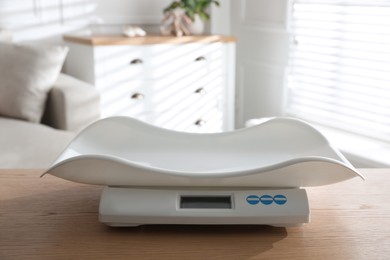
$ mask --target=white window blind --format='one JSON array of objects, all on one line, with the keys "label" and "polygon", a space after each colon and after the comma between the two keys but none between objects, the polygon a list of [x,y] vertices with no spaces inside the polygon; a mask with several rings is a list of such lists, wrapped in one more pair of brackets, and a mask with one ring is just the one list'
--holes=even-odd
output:
[{"label": "white window blind", "polygon": [[290,20],[291,36],[289,67],[287,110],[288,114],[325,126],[379,140],[388,144],[390,140],[390,0],[356,0],[352,1],[328,0],[293,0],[292,13]]}]

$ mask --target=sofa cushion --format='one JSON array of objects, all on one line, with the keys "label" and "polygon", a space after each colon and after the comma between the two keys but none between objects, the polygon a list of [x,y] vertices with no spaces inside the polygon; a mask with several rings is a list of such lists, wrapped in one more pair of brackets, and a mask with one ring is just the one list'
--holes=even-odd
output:
[{"label": "sofa cushion", "polygon": [[49,167],[65,148],[75,135],[75,133],[54,129],[45,125],[32,123],[25,121],[0,117],[0,127],[1,131],[0,138],[0,145],[1,149],[0,158],[0,168],[45,168]]},{"label": "sofa cushion", "polygon": [[13,44],[0,42],[0,115],[15,118],[27,120],[35,123],[40,122],[43,113],[47,95],[57,78],[59,74],[68,50],[66,46],[41,46],[29,44]]}]

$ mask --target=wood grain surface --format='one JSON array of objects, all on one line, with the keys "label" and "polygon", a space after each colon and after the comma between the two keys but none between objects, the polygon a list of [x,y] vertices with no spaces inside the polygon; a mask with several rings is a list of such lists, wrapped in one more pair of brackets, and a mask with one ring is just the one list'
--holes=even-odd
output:
[{"label": "wood grain surface", "polygon": [[311,207],[311,222],[301,227],[287,228],[278,228],[266,226],[225,226],[155,225],[132,228],[110,228],[98,222],[98,205],[102,187],[77,184],[51,176],[40,177],[42,170],[0,170],[0,259],[182,259],[362,259],[390,259],[390,169],[365,169],[360,171],[366,176],[366,182],[356,178],[342,183],[321,187],[307,189]]},{"label": "wood grain surface", "polygon": [[228,42],[236,42],[236,38],[232,36],[214,35],[198,35],[177,37],[169,36],[165,36],[153,35],[141,37],[126,37],[118,35],[95,35],[91,36],[75,35],[66,35],[63,37],[65,41],[88,45],[98,46],[99,45],[139,45],[162,44],[160,43],[169,44],[198,43]]}]

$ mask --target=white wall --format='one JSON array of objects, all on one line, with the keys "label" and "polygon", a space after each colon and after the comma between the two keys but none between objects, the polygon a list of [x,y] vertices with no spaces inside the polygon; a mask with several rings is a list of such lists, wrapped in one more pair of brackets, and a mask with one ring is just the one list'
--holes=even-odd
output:
[{"label": "white wall", "polygon": [[0,26],[13,32],[14,41],[21,41],[61,37],[61,34],[84,27],[89,24],[93,18],[96,7],[96,1],[92,0],[6,0],[0,0]]},{"label": "white wall", "polygon": [[98,4],[97,8],[95,12],[97,16],[101,18],[105,23],[112,24],[159,24],[163,17],[163,9],[170,4],[173,0],[95,0]]},{"label": "white wall", "polygon": [[106,25],[109,27],[115,25],[120,29],[114,32],[120,32],[121,25],[133,24],[142,25],[152,25],[154,29],[158,28],[163,16],[163,10],[172,0],[0,0],[0,27],[5,28],[12,31],[15,42],[22,41],[45,39],[60,39],[62,34],[67,33],[96,24]]},{"label": "white wall", "polygon": [[236,107],[237,111],[236,116],[236,127],[243,127],[248,119],[263,117],[280,116],[284,114],[285,90],[285,74],[288,58],[288,45],[289,39],[287,25],[287,17],[289,6],[289,0],[232,0],[230,8],[230,18],[231,33],[237,37],[236,89],[237,96]]},{"label": "white wall", "polygon": [[236,0],[221,0],[221,4],[219,7],[215,5],[211,5],[210,16],[211,16],[210,23],[210,30],[212,34],[232,35],[231,34],[231,2],[234,1],[238,1]]}]

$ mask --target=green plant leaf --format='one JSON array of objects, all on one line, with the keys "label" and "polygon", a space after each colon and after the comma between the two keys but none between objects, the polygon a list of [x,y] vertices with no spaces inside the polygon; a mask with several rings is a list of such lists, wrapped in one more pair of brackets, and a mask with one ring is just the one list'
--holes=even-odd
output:
[{"label": "green plant leaf", "polygon": [[172,2],[169,6],[164,9],[163,10],[164,13],[171,11],[177,8],[181,8],[182,3],[178,2],[179,1],[176,1]]},{"label": "green plant leaf", "polygon": [[189,11],[189,16],[192,21],[194,22],[195,20],[195,12],[191,11],[190,13]]},{"label": "green plant leaf", "polygon": [[215,4],[216,6],[220,6],[220,4],[219,0],[176,0],[163,10],[164,13],[171,11],[177,8],[181,8],[185,10],[186,15],[193,21],[194,21],[195,17],[194,19],[195,14],[198,14],[202,20],[206,21],[210,19],[210,17],[208,13],[207,14],[207,9],[211,4]]},{"label": "green plant leaf", "polygon": [[210,17],[207,13],[203,12],[204,13],[198,13],[198,14],[202,20],[206,21],[210,19]]}]

